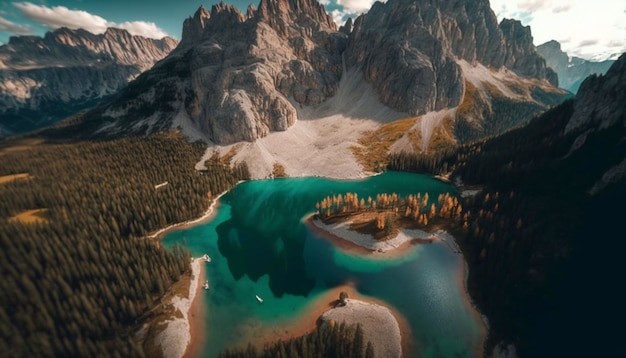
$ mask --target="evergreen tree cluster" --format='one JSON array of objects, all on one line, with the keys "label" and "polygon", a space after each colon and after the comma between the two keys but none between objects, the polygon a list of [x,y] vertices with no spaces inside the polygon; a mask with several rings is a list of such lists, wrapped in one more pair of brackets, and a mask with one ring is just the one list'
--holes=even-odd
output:
[{"label": "evergreen tree cluster", "polygon": [[[108,141],[44,144],[19,151],[6,151],[0,155],[0,176],[29,172],[30,178],[0,184],[0,265],[2,272],[0,283],[0,356],[143,356],[142,348],[134,342],[131,332],[140,316],[152,308],[169,288],[189,268],[190,254],[178,246],[170,251],[143,236],[168,225],[192,219],[202,214],[213,199],[213,195],[228,189],[247,176],[247,168],[216,165],[203,172],[195,171],[194,166],[203,153],[203,145],[189,143],[180,134],[162,133],[154,135]],[[21,212],[39,208],[47,208],[47,223],[27,224],[8,219]],[[167,185],[155,189],[156,185],[168,181]]]},{"label": "evergreen tree cluster", "polygon": [[220,354],[220,358],[364,358],[374,358],[374,350],[371,342],[365,342],[362,328],[360,324],[354,325],[342,324],[323,324],[319,326],[312,332],[304,336],[286,341],[279,341],[265,347],[260,351],[250,344],[246,349],[236,350],[226,350]]},{"label": "evergreen tree cluster", "polygon": [[[626,199],[626,183],[623,179],[610,181],[602,192],[593,195],[591,190],[597,182],[626,158],[626,128],[620,123],[608,128],[585,128],[567,134],[564,130],[574,110],[574,101],[570,100],[536,118],[527,125],[498,137],[461,146],[432,156],[402,153],[392,156],[389,167],[398,170],[428,172],[433,174],[450,173],[452,178],[460,178],[466,184],[479,185],[484,189],[463,203],[463,225],[454,230],[470,267],[469,288],[471,296],[490,320],[488,351],[501,341],[514,343],[521,356],[576,354],[625,354],[626,348],[616,330],[626,317],[622,302],[626,295],[611,293],[610,287],[620,281],[618,264],[626,246],[623,241],[612,236],[623,230],[619,210],[609,209],[621,207]],[[576,141],[585,130],[585,144],[574,150]],[[608,239],[605,247],[599,239]]]}]

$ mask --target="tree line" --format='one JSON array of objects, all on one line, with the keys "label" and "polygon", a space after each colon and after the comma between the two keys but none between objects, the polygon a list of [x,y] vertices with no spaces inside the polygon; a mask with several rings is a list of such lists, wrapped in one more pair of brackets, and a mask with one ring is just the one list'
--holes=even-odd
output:
[{"label": "tree line", "polygon": [[[157,243],[142,237],[165,226],[195,218],[203,213],[216,195],[234,186],[239,180],[248,178],[246,166],[211,165],[205,171],[195,171],[194,166],[204,152],[204,145],[190,143],[178,133],[160,133],[155,135],[94,142],[50,143],[0,155],[0,175],[29,173],[32,178],[0,184],[0,263],[3,278],[0,283],[0,351],[6,356],[143,356],[143,348],[134,340],[132,333],[141,315],[155,306],[166,291],[189,267],[189,252],[179,247],[167,251]],[[7,219],[23,211],[46,207],[48,223],[25,224]],[[155,185],[166,181],[168,185],[155,190]]]},{"label": "tree line", "polygon": [[312,332],[304,336],[274,343],[267,346],[260,350],[250,344],[245,349],[233,350],[226,350],[219,355],[220,358],[289,358],[293,357],[310,358],[374,358],[374,349],[370,341],[365,342],[362,328],[360,324],[354,325],[347,325],[346,323],[336,324],[332,322],[325,324],[321,324]]},{"label": "tree line", "polygon": [[359,198],[357,193],[346,192],[348,193],[328,196],[315,204],[318,217],[324,221],[332,218],[367,212],[379,213],[376,219],[376,227],[380,230],[388,229],[391,223],[389,214],[399,215],[414,222],[423,227],[428,226],[430,220],[440,218],[458,221],[463,219],[462,214],[463,208],[457,197],[448,193],[440,194],[435,201],[431,201],[428,193],[411,194],[405,197],[399,197],[397,193],[379,193],[375,197]]}]

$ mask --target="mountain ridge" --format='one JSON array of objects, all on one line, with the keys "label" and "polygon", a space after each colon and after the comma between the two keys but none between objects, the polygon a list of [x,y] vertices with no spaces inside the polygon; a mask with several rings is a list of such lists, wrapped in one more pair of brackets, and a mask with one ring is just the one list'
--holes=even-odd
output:
[{"label": "mountain ridge", "polygon": [[561,49],[561,44],[554,40],[552,40],[537,46],[537,50],[546,61],[547,64],[558,73],[560,87],[573,93],[577,92],[583,80],[593,74],[603,74],[607,72],[610,67],[615,61],[613,60],[606,60],[597,62],[587,60],[577,57],[571,57]]},{"label": "mountain ridge", "polygon": [[127,30],[110,28],[102,34],[94,34],[82,29],[74,30],[60,28],[41,37],[35,36],[11,37],[9,43],[0,47],[0,127],[5,127],[5,131],[18,133],[35,129],[52,123],[74,113],[116,93],[139,74],[149,68],[173,49],[177,41],[169,37],[157,40],[131,35]]},{"label": "mountain ridge", "polygon": [[[376,3],[369,12],[339,30],[323,6],[314,0],[261,0],[258,9],[249,6],[246,15],[233,6],[220,3],[208,10],[203,6],[184,22],[182,43],[158,66],[134,83],[114,100],[87,115],[88,121],[99,128],[97,135],[137,134],[180,127],[200,138],[221,144],[255,140],[275,131],[288,130],[306,108],[321,105],[336,94],[340,79],[347,70],[357,67],[374,88],[383,104],[409,116],[459,106],[467,90],[459,60],[496,69],[509,66],[513,73],[505,86],[519,87],[518,79],[535,78],[543,84],[529,82],[522,85],[524,94],[517,99],[533,107],[510,121],[515,125],[529,119],[527,113],[535,113],[559,102],[543,94],[543,88],[552,88],[557,78],[534,49],[530,30],[516,21],[498,22],[487,1],[471,2],[460,0],[453,2],[392,0],[385,4]],[[468,138],[496,134],[489,127],[481,125],[485,112],[491,117],[496,115],[488,102],[472,116],[480,121],[460,118],[457,126],[472,128]],[[373,29],[377,27],[389,35],[382,38]],[[165,68],[177,69],[169,76]],[[559,98],[567,96],[564,92],[554,95]]]}]

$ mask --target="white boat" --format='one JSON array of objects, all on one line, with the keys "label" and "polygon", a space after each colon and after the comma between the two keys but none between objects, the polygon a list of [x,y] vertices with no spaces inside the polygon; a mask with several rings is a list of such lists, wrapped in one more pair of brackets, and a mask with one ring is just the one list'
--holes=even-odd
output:
[{"label": "white boat", "polygon": [[255,295],[256,298],[259,303],[263,303],[263,299],[257,295]]},{"label": "white boat", "polygon": [[209,285],[208,280],[204,282],[202,286],[203,288],[203,289],[207,290],[209,289]]},{"label": "white boat", "polygon": [[205,254],[202,258],[206,261],[204,262],[211,262],[211,257],[210,259],[209,255]]}]

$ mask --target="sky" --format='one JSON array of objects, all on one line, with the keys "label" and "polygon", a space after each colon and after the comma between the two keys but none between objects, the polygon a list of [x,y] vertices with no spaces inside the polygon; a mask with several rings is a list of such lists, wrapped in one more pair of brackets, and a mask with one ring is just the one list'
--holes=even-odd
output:
[{"label": "sky", "polygon": [[[10,36],[29,35],[42,35],[59,27],[82,28],[94,33],[103,33],[107,27],[123,28],[134,34],[154,38],[160,38],[167,35],[180,40],[183,20],[192,15],[201,4],[208,8],[218,1],[212,0],[42,0],[22,1],[0,0],[0,44],[6,44]],[[615,59],[626,50],[626,0],[490,0],[491,6],[498,18],[514,18],[531,27],[536,46],[553,39],[562,43],[562,49],[570,55],[594,60]],[[355,17],[369,9],[374,0],[320,0],[339,25],[350,16]],[[251,0],[225,0],[245,11]]]}]

